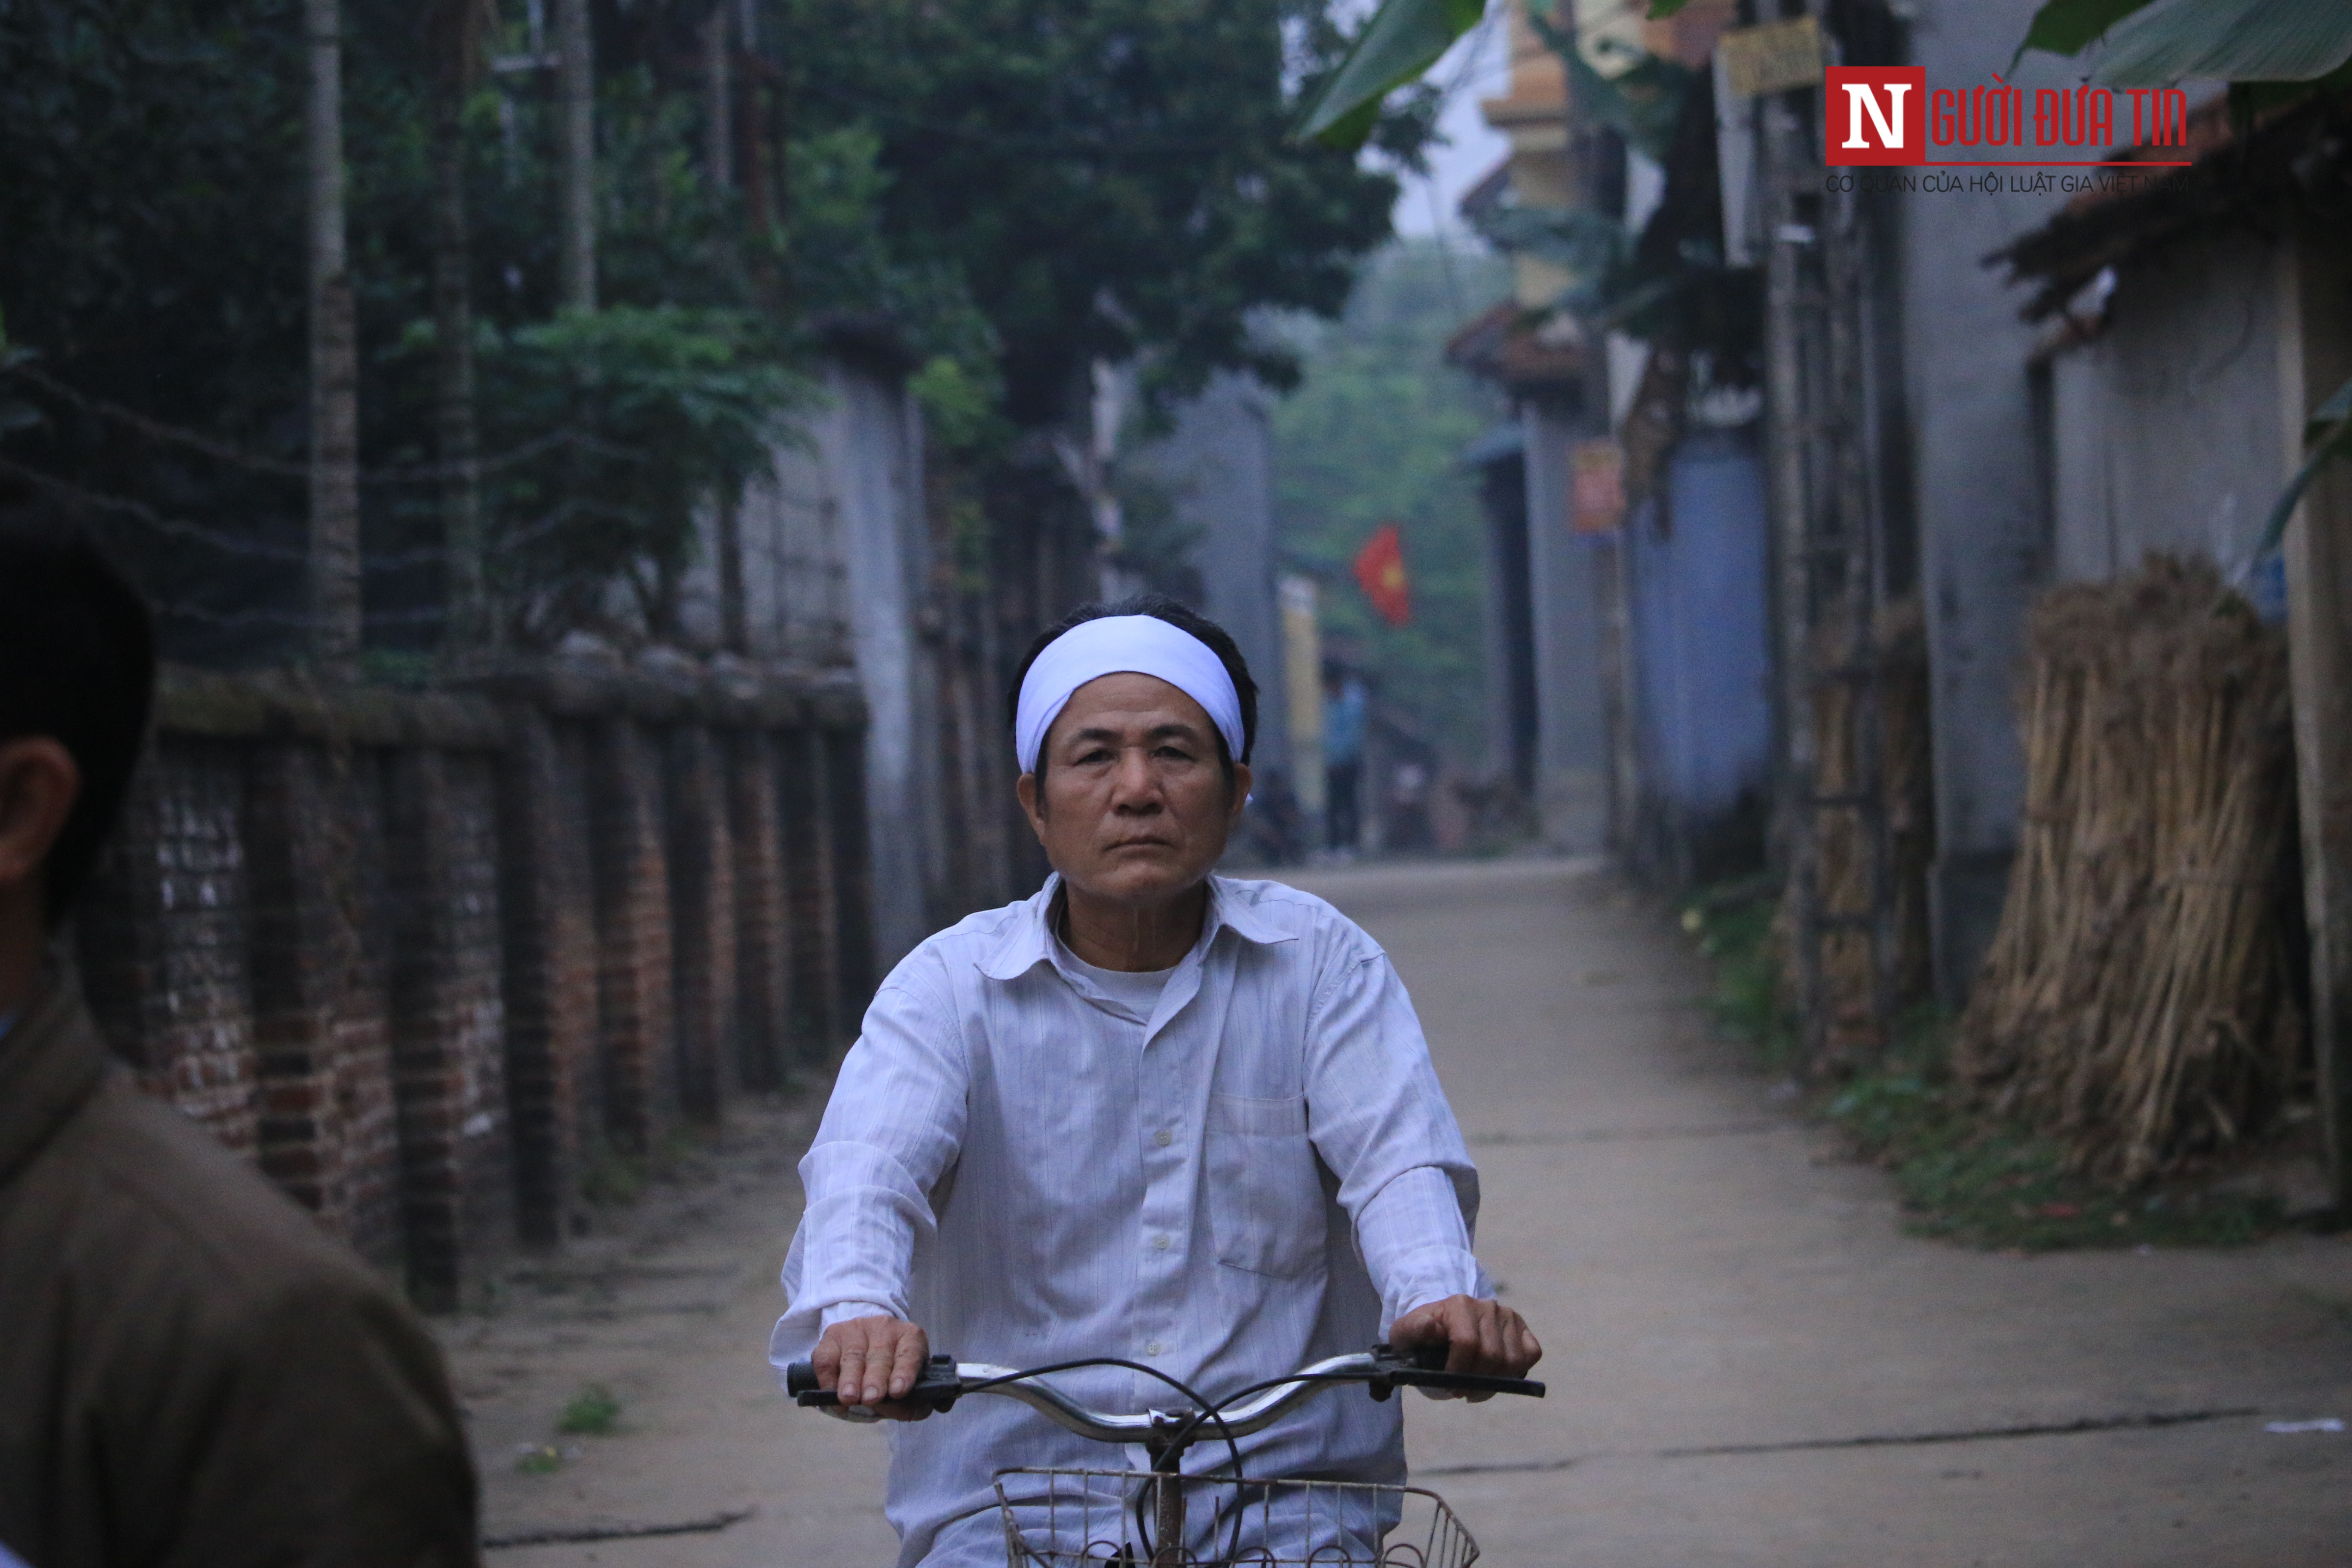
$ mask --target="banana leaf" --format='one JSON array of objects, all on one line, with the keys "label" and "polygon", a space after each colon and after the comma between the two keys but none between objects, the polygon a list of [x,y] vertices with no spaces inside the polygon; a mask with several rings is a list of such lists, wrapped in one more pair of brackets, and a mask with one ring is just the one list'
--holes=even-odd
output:
[{"label": "banana leaf", "polygon": [[1383,0],[1338,68],[1303,113],[1297,135],[1349,151],[1361,146],[1376,123],[1381,100],[1393,89],[1418,79],[1483,17],[1486,0]]},{"label": "banana leaf", "polygon": [[2107,33],[2117,22],[2147,7],[2152,0],[2050,0],[2035,13],[2026,36],[2012,58],[2011,70],[2028,49],[2037,49],[2062,56],[2074,56]]},{"label": "banana leaf", "polygon": [[2314,411],[2305,425],[2306,459],[2277,500],[2267,520],[2262,538],[2249,560],[2257,563],[2278,548],[2297,505],[2317,473],[2331,460],[2352,450],[2352,381],[2347,381]]},{"label": "banana leaf", "polygon": [[1526,16],[1532,28],[1564,63],[1570,79],[1573,101],[1654,161],[1664,163],[1670,154],[1685,94],[1696,74],[1675,62],[1647,54],[1631,68],[1611,78],[1601,75],[1577,47],[1573,33],[1531,5]]},{"label": "banana leaf", "polygon": [[2107,48],[2092,79],[2095,85],[2112,88],[2168,88],[2189,79],[2221,79],[2233,82],[2300,82],[2327,77],[2352,58],[2352,5],[2315,3],[2311,0],[2162,0],[2117,21],[2107,34]]}]

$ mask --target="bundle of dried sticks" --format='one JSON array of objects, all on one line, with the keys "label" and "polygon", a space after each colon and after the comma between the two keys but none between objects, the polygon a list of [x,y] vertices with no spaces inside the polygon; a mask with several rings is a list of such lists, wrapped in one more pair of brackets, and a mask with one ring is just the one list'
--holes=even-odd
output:
[{"label": "bundle of dried sticks", "polygon": [[2284,641],[2208,565],[2151,555],[2140,570],[2110,584],[2062,586],[2045,595],[2033,612],[2021,704],[2028,776],[2023,824],[2001,921],[1959,1026],[1954,1070],[1999,1110],[2019,1112],[2068,1140],[2079,1169],[2124,1184],[2140,1180],[2185,1157],[2225,1147],[2259,1130],[2290,1087],[2303,1039],[2284,942],[2285,855],[2294,815]]}]

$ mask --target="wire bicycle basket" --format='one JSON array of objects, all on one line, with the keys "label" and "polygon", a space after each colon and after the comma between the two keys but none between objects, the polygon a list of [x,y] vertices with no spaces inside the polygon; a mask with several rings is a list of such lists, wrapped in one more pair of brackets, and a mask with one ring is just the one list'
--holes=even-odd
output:
[{"label": "wire bicycle basket", "polygon": [[1010,1568],[1468,1568],[1479,1556],[1475,1542],[1442,1498],[1425,1489],[1405,1486],[1308,1480],[1260,1480],[1134,1471],[1015,1468],[998,1474],[996,1487]]}]

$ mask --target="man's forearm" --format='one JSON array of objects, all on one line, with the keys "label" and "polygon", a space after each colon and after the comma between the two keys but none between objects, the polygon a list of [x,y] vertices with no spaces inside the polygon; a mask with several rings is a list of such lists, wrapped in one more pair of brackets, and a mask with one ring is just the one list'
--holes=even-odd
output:
[{"label": "man's forearm", "polygon": [[1383,1327],[1420,1307],[1455,1296],[1491,1297],[1492,1286],[1471,1249],[1471,1237],[1454,1184],[1444,1169],[1425,1165],[1402,1173],[1368,1199],[1356,1217],[1357,1238],[1370,1275],[1381,1298]]},{"label": "man's forearm", "polygon": [[870,1145],[844,1141],[817,1145],[801,1163],[809,1202],[787,1259],[783,1283],[790,1305],[772,1349],[801,1357],[825,1329],[859,1316],[904,1316],[907,1284],[917,1232],[934,1223],[927,1202],[910,1173],[886,1152]]}]

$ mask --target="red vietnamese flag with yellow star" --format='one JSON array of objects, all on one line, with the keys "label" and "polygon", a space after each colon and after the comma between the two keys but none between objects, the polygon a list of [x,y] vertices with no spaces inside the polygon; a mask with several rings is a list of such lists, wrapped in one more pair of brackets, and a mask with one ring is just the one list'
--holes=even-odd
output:
[{"label": "red vietnamese flag with yellow star", "polygon": [[1353,568],[1357,580],[1374,611],[1391,627],[1403,627],[1411,619],[1410,584],[1402,552],[1399,526],[1388,521],[1376,530],[1357,555]]}]

